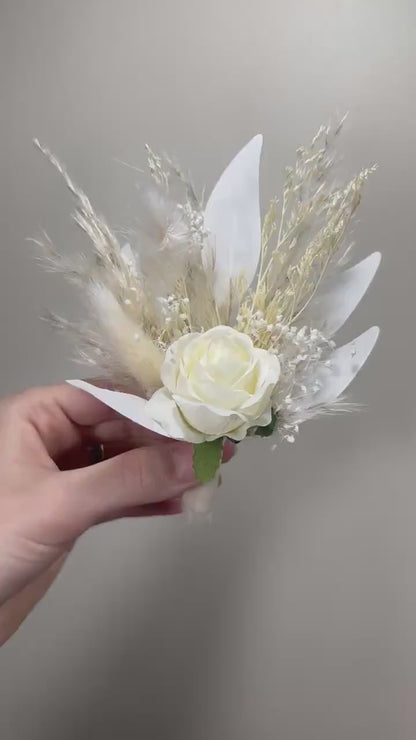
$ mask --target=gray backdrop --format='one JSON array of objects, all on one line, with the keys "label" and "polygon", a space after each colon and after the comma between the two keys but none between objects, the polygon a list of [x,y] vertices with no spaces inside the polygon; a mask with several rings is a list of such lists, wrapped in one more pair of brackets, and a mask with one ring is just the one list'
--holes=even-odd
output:
[{"label": "gray backdrop", "polygon": [[306,424],[297,443],[271,453],[266,443],[251,443],[226,470],[212,526],[188,526],[183,520],[122,522],[98,528],[82,539],[55,586],[0,655],[0,735],[3,740],[276,740],[413,740],[416,733],[416,599],[415,400],[415,318],[413,289],[415,272],[415,4],[410,0],[201,0],[0,0],[1,147],[0,192],[0,315],[1,393],[8,394],[34,384],[60,380],[80,372],[70,361],[71,346],[52,334],[36,317],[44,305],[74,315],[77,301],[60,278],[42,275],[25,240],[44,226],[65,250],[80,247],[81,239],[68,217],[71,201],[56,175],[30,146],[36,135],[58,154],[112,224],[132,223],[136,174],[115,161],[144,166],[143,141],[175,154],[208,189],[237,148],[259,130],[265,134],[262,182],[263,205],[281,183],[282,168],[322,121],[338,111],[351,111],[344,142],[346,172],[377,161],[381,166],[368,187],[355,234],[363,256],[378,248],[385,258],[372,289],[343,333],[347,340],[374,323],[382,325],[381,341],[353,389],[354,399],[369,405],[363,414]]}]

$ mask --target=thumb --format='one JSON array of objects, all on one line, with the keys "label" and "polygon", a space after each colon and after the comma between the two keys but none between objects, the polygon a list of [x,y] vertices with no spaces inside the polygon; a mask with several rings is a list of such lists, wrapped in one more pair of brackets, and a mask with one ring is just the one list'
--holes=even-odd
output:
[{"label": "thumb", "polygon": [[67,521],[71,521],[78,534],[109,515],[114,515],[127,507],[149,504],[174,498],[197,484],[193,469],[193,446],[179,441],[165,444],[130,450],[110,459],[89,467],[61,473],[66,478],[64,487],[66,503],[70,510],[67,514]]}]

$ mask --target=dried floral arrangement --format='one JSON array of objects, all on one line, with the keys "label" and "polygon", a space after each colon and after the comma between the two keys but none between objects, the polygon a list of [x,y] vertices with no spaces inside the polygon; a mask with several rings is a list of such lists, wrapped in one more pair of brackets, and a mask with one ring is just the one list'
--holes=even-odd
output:
[{"label": "dried floral arrangement", "polygon": [[94,367],[94,373],[108,377],[110,387],[121,387],[129,392],[100,388],[81,380],[69,381],[130,419],[160,434],[194,444],[194,472],[203,485],[187,499],[189,508],[204,508],[214,486],[226,437],[237,442],[254,435],[281,438],[293,443],[301,423],[320,414],[348,407],[341,396],[369,356],[379,333],[374,326],[348,344],[336,348],[334,337],[366,292],[381,260],[377,251],[351,267],[345,267],[350,255],[349,227],[361,199],[363,186],[374,168],[364,169],[344,185],[332,185],[331,174],[336,157],[335,146],[342,124],[321,127],[308,146],[297,149],[295,165],[286,169],[282,198],[273,199],[262,223],[258,188],[262,136],[255,136],[234,158],[219,179],[205,205],[197,195],[189,177],[168,156],[159,157],[146,147],[151,181],[139,190],[139,226],[126,244],[111,230],[51,152],[34,142],[60,172],[76,201],[75,220],[91,241],[91,250],[70,261],[57,252],[47,237],[41,243],[46,269],[62,272],[69,281],[79,286],[87,305],[87,319],[75,325],[51,313],[48,317],[53,326],[73,335],[81,360]]}]

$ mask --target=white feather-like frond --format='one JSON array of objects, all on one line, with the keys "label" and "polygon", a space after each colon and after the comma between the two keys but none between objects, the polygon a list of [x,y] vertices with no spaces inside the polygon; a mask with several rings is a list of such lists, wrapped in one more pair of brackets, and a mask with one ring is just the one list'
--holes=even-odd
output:
[{"label": "white feather-like frond", "polygon": [[258,264],[261,245],[261,229],[259,191],[259,174],[260,158],[263,140],[261,135],[257,135],[237,154],[222,174],[209,197],[205,210],[205,224],[210,236],[208,245],[205,249],[205,259],[209,261],[211,248],[214,253],[214,291],[217,302],[220,306],[230,304],[230,286],[242,273],[248,285],[253,280]]},{"label": "white feather-like frond", "polygon": [[66,381],[71,385],[84,391],[96,398],[109,407],[113,409],[118,413],[136,423],[150,430],[163,436],[167,436],[159,424],[151,419],[146,412],[146,401],[141,397],[124,392],[114,391],[98,387],[85,381],[76,379]]},{"label": "white feather-like frond", "polygon": [[315,296],[302,320],[308,325],[315,327],[321,331],[326,337],[331,338],[343,325],[355,309],[365,294],[376,273],[380,263],[381,257],[380,252],[374,252],[356,265],[341,272],[323,283],[321,289]]},{"label": "white feather-like frond", "polygon": [[313,392],[307,394],[297,403],[300,410],[334,403],[339,396],[345,391],[365,363],[373,349],[379,335],[379,327],[372,327],[351,342],[336,349],[331,353],[326,361],[318,364],[315,369],[313,376],[309,381],[309,387],[317,389]]}]

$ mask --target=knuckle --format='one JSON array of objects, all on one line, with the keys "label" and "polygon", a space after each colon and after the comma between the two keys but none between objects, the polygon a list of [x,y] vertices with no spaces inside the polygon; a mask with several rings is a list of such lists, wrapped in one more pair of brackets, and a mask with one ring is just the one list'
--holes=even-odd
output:
[{"label": "knuckle", "polygon": [[24,412],[31,408],[49,404],[54,400],[58,386],[53,385],[51,386],[43,386],[29,388],[22,391],[10,399],[15,409]]},{"label": "knuckle", "polygon": [[16,411],[20,411],[24,409],[28,408],[34,405],[39,399],[39,392],[37,388],[31,388],[23,391],[15,396],[12,400],[13,405]]},{"label": "knuckle", "polygon": [[1,405],[0,410],[0,431],[3,444],[7,443],[8,444],[13,440],[14,442],[17,430],[21,428],[22,423],[27,415],[27,404],[22,393],[4,400]]},{"label": "knuckle", "polygon": [[4,418],[9,422],[21,423],[26,422],[40,434],[42,438],[54,439],[59,437],[63,428],[69,429],[70,424],[61,408],[54,402],[53,389],[33,388],[24,391],[11,399],[10,404]]},{"label": "knuckle", "polygon": [[40,395],[37,388],[25,390],[18,394],[6,400],[4,407],[4,415],[8,421],[23,419],[29,417],[33,409],[39,405]]}]

